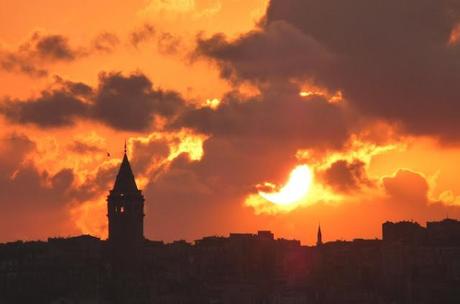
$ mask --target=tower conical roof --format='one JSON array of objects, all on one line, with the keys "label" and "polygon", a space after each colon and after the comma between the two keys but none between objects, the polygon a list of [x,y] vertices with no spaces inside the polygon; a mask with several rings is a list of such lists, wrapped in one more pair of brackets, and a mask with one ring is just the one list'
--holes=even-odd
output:
[{"label": "tower conical roof", "polygon": [[137,192],[138,190],[132,170],[127,156],[126,150],[118,173],[114,184],[113,191],[121,193],[130,193]]},{"label": "tower conical roof", "polygon": [[317,240],[317,245],[322,245],[323,241],[322,243],[322,234],[320,225],[318,225]]}]

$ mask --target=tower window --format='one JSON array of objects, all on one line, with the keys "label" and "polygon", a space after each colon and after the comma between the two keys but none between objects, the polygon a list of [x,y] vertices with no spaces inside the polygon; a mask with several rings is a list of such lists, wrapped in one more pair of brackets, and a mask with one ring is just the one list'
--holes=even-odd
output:
[{"label": "tower window", "polygon": [[120,213],[124,213],[124,207],[122,207],[124,206],[120,207]]}]

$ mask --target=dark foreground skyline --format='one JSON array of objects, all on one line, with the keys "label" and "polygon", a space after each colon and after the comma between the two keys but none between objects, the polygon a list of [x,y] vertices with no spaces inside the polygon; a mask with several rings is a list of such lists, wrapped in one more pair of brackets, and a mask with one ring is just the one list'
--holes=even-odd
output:
[{"label": "dark foreground skyline", "polygon": [[256,234],[233,233],[226,237],[213,236],[203,238],[192,243],[181,241],[166,244],[159,241],[143,240],[140,246],[125,248],[114,247],[110,243],[88,235],[69,238],[51,238],[47,241],[27,242],[14,242],[0,245],[0,303],[205,303],[426,303],[458,303],[460,296],[457,286],[460,282],[460,220],[446,219],[440,222],[428,222],[426,228],[414,222],[387,222],[382,225],[383,239],[323,242],[319,238],[317,246],[302,246],[298,240],[275,239],[270,231],[260,231]]}]

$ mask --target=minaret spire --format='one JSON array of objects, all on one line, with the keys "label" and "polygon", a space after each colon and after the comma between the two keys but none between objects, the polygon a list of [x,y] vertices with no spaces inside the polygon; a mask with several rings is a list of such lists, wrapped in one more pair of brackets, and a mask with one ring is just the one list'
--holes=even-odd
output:
[{"label": "minaret spire", "polygon": [[316,245],[319,246],[321,246],[323,244],[322,239],[322,234],[320,224],[318,226],[317,238],[317,242]]}]

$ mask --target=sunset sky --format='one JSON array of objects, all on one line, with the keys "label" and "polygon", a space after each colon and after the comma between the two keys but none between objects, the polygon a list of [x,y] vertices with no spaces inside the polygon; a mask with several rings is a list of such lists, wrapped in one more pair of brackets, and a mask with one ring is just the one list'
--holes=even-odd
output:
[{"label": "sunset sky", "polygon": [[304,245],[314,243],[319,222],[326,240],[381,237],[381,225],[384,221],[412,220],[420,222],[460,217],[460,6],[456,0],[153,0],[110,1],[68,0],[0,0],[0,242],[86,234],[107,238],[106,197],[112,186],[122,157],[125,139],[136,180],[145,197],[145,236],[150,239],[168,241],[183,239],[190,241],[206,236],[271,229],[277,237],[300,239]]}]

